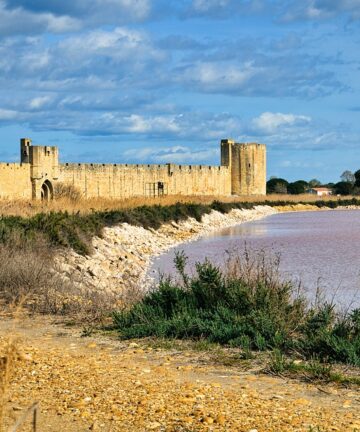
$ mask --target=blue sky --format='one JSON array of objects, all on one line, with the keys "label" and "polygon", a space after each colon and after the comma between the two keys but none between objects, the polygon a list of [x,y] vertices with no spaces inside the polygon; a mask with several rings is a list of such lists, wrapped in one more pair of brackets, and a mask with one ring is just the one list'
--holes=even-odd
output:
[{"label": "blue sky", "polygon": [[318,178],[323,181],[337,181],[343,170],[360,170],[360,0],[91,0],[0,0],[0,161],[18,161],[18,138],[29,135],[36,144],[59,145],[62,161],[158,163],[165,162],[219,164],[219,139],[230,137],[241,142],[257,141],[268,145],[268,175],[282,176],[290,180]]}]

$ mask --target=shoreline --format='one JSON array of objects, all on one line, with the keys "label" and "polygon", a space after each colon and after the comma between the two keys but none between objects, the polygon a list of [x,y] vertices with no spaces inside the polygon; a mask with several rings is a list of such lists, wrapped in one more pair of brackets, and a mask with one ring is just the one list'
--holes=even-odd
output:
[{"label": "shoreline", "polygon": [[205,235],[218,230],[247,222],[255,221],[270,215],[280,213],[306,211],[353,210],[360,208],[355,206],[333,209],[328,207],[322,208],[309,204],[295,204],[291,205],[274,207],[268,206],[257,206],[252,210],[241,209],[234,209],[227,213],[221,213],[215,210],[208,214],[203,215],[201,222],[197,221],[193,218],[189,218],[184,221],[167,223],[156,230],[152,228],[147,229],[125,223],[112,227],[105,227],[102,238],[96,237],[92,238],[93,254],[84,256],[80,255],[73,250],[61,250],[55,260],[58,270],[66,280],[70,280],[82,289],[90,291],[101,291],[116,296],[135,296],[149,288],[153,279],[148,272],[155,258],[184,243],[192,242]]},{"label": "shoreline", "polygon": [[179,223],[173,222],[163,225],[157,230],[151,228],[147,229],[125,223],[112,227],[105,227],[102,238],[94,237],[92,241],[94,254],[83,256],[72,250],[61,250],[55,260],[58,269],[64,278],[72,280],[77,286],[91,291],[96,290],[101,290],[113,295],[125,295],[142,291],[148,287],[149,281],[146,276],[153,260],[160,255],[181,244],[194,241],[200,237],[214,231],[243,223],[257,220],[270,215],[278,213],[276,208],[268,206],[258,206],[250,210],[233,209],[229,213],[224,214],[214,210],[210,213],[203,216],[201,222],[196,221],[193,217]]}]

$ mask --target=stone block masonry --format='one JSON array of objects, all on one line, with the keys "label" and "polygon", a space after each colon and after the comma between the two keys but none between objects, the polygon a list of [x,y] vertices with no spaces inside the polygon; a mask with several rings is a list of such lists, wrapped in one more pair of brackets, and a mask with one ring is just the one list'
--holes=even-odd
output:
[{"label": "stone block masonry", "polygon": [[80,191],[84,198],[102,197],[107,198],[153,197],[165,195],[203,195],[224,196],[233,194],[238,195],[262,195],[266,193],[266,146],[254,143],[248,144],[240,144],[230,140],[221,140],[221,166],[161,164],[157,165],[129,164],[77,164],[71,163],[59,164],[59,155],[58,148],[53,146],[33,146],[29,138],[24,138],[20,140],[21,158],[21,164],[13,164],[0,163],[0,197],[10,199],[24,198],[29,199],[42,199],[47,200],[53,198],[55,183],[60,182],[72,185]]}]

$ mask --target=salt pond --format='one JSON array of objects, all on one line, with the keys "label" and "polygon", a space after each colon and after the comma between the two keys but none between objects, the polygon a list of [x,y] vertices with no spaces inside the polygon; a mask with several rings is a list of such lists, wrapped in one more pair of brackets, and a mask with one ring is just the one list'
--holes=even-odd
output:
[{"label": "salt pond", "polygon": [[338,211],[318,211],[283,213],[275,214],[254,222],[244,223],[233,227],[220,230],[198,240],[172,249],[154,260],[151,270],[152,274],[162,273],[173,274],[174,270],[173,260],[175,255],[175,251],[183,250],[189,259],[189,268],[193,270],[195,262],[203,261],[205,257],[222,266],[227,256],[226,251],[244,251],[245,244],[249,249],[260,250],[281,254],[281,260],[280,269],[283,275],[297,281],[301,280],[303,286],[311,300],[319,286],[329,300],[335,296],[336,304],[346,307],[350,304],[354,307],[360,307],[360,210],[340,210]]}]

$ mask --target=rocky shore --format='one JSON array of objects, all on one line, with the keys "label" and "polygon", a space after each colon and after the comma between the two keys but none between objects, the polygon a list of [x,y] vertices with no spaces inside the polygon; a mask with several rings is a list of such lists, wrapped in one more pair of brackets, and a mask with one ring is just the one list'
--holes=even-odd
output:
[{"label": "rocky shore", "polygon": [[182,222],[166,224],[157,230],[134,226],[126,223],[113,227],[105,227],[102,238],[94,237],[92,242],[94,251],[91,255],[83,256],[72,250],[64,250],[60,252],[56,259],[59,270],[64,277],[71,280],[78,286],[86,287],[92,290],[97,290],[116,295],[125,295],[125,291],[135,293],[145,289],[149,282],[145,276],[153,258],[182,243],[194,240],[212,231],[246,222],[253,221],[278,212],[275,208],[268,206],[258,206],[251,210],[241,210],[235,209],[226,214],[215,211],[203,216],[201,223],[192,218]]}]

